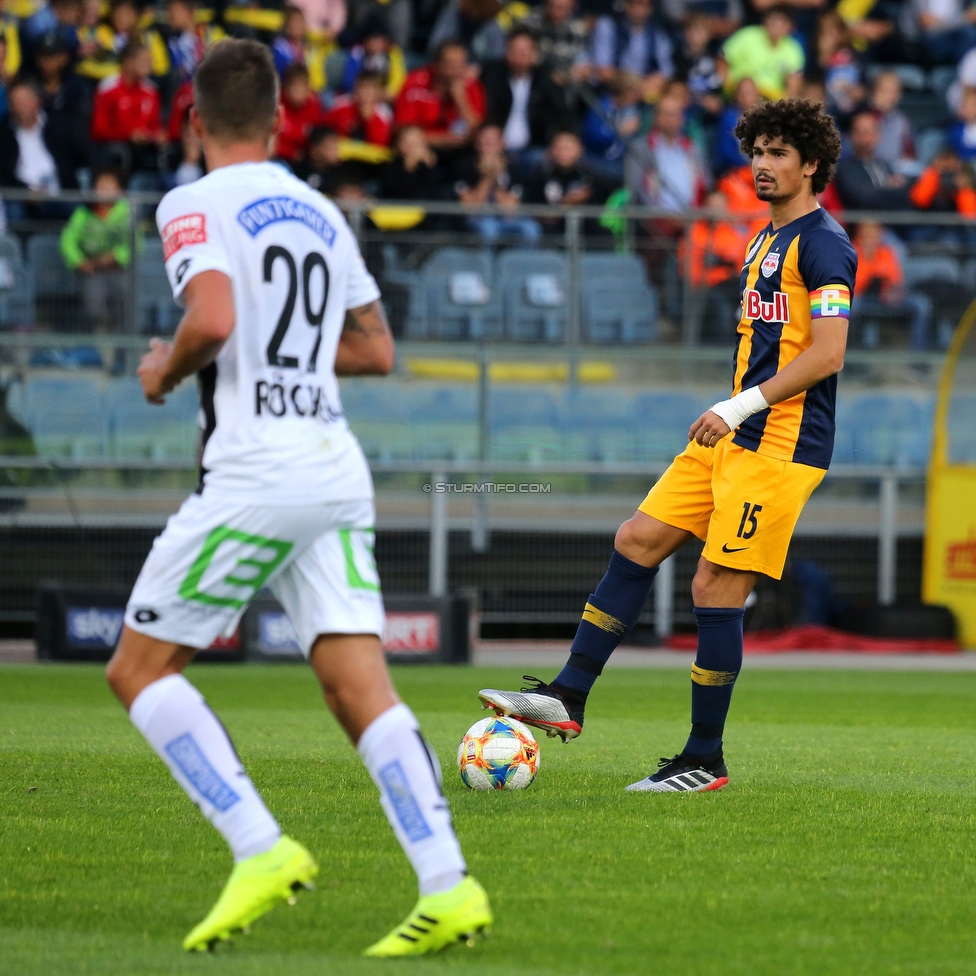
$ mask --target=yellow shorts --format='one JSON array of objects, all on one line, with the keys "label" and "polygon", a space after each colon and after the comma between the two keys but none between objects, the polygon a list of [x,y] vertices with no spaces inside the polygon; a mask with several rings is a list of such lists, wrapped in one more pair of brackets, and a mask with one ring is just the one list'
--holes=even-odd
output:
[{"label": "yellow shorts", "polygon": [[734,444],[728,436],[713,448],[705,448],[693,441],[676,458],[640,504],[639,511],[672,526],[689,531],[705,542],[703,556],[710,562],[738,570],[758,572],[780,580],[795,525],[806,502],[827,473],[824,469],[761,455]]}]

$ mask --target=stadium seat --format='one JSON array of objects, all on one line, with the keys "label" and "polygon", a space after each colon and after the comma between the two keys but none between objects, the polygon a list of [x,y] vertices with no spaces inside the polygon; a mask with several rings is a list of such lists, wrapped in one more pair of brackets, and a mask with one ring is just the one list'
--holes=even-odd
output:
[{"label": "stadium seat", "polygon": [[947,450],[949,463],[972,465],[976,464],[976,424],[972,421],[976,414],[976,396],[969,394],[954,394],[950,400],[947,420],[948,440]]},{"label": "stadium seat", "polygon": [[0,237],[0,258],[15,262],[19,264],[23,263],[23,255],[21,245],[18,238],[12,235],[2,234]]},{"label": "stadium seat", "polygon": [[104,401],[99,388],[93,383],[84,379],[63,379],[33,378],[27,381],[17,404],[20,418],[33,436],[38,453],[43,456],[63,456],[82,457],[105,456],[107,441],[107,420]]},{"label": "stadium seat", "polygon": [[688,429],[706,407],[727,396],[729,391],[725,390],[709,398],[703,398],[689,393],[665,391],[641,394],[636,399],[634,405],[634,418],[636,446],[636,458],[641,461],[668,462],[686,446]]},{"label": "stadium seat", "polygon": [[637,419],[632,398],[618,391],[574,389],[567,394],[563,424],[566,456],[568,460],[599,461],[631,461],[636,455]]},{"label": "stadium seat", "polygon": [[870,465],[919,466],[926,464],[930,444],[934,400],[932,395],[886,394],[862,394],[851,399],[849,421],[853,443],[853,463]]},{"label": "stadium seat", "polygon": [[521,387],[510,388],[500,384],[491,388],[489,404],[490,415],[491,455],[493,459],[537,462],[543,460],[561,459],[564,455],[563,435],[559,403],[563,391],[561,386]]},{"label": "stadium seat", "polygon": [[945,130],[941,128],[927,128],[919,132],[915,141],[917,158],[922,165],[928,166],[945,143]]},{"label": "stadium seat", "polygon": [[35,299],[34,280],[30,268],[23,260],[19,242],[11,236],[3,235],[0,239],[0,327],[13,328],[23,328],[33,326],[35,322]]},{"label": "stadium seat", "polygon": [[657,337],[656,325],[658,312],[657,294],[652,288],[639,282],[611,281],[583,277],[583,318],[586,341],[597,343],[619,342],[625,344],[652,341]]},{"label": "stadium seat", "polygon": [[953,85],[957,76],[957,67],[953,65],[943,65],[932,68],[929,77],[929,86],[937,97],[939,97],[944,103],[949,88]]},{"label": "stadium seat", "polygon": [[909,257],[904,266],[904,272],[905,288],[912,289],[924,282],[942,281],[955,284],[959,282],[960,274],[959,266],[954,258],[947,256],[923,256],[919,257]]},{"label": "stadium seat", "polygon": [[436,252],[423,266],[422,277],[429,318],[429,337],[435,339],[467,339],[500,338],[502,334],[501,302],[494,281],[492,256],[491,251],[448,247]]},{"label": "stadium seat", "polygon": [[138,250],[138,254],[140,259],[144,264],[158,269],[161,268],[165,271],[165,263],[163,246],[160,238],[154,237],[141,239]]},{"label": "stadium seat", "polygon": [[80,290],[79,281],[75,273],[67,268],[61,253],[59,236],[55,234],[34,234],[29,238],[27,246],[27,260],[33,270],[37,298],[56,297],[60,298],[77,296]]},{"label": "stadium seat", "polygon": [[106,391],[105,400],[108,418],[109,453],[116,458],[192,459],[196,453],[199,436],[197,386],[192,380],[186,380],[176,388],[163,405],[152,405],[146,402],[139,380],[133,377],[115,380]]},{"label": "stadium seat", "polygon": [[656,323],[658,311],[658,299],[655,290],[647,284],[644,265],[636,255],[628,253],[604,252],[589,252],[582,255],[580,263],[582,314],[584,333],[588,341],[604,343],[613,342],[629,343],[653,340],[656,336]]},{"label": "stadium seat", "polygon": [[835,420],[835,436],[831,464],[852,464],[857,463],[855,452],[854,418],[855,398],[851,397],[838,396],[836,405]]},{"label": "stadium seat", "polygon": [[583,281],[607,280],[646,284],[645,266],[637,256],[631,253],[623,253],[608,251],[586,252],[580,256],[580,273]]},{"label": "stadium seat", "polygon": [[414,458],[427,458],[469,459],[479,455],[478,390],[473,384],[453,384],[419,381],[414,381],[404,388],[408,391],[407,410],[413,433]]},{"label": "stadium seat", "polygon": [[868,66],[866,73],[867,80],[871,82],[882,72],[893,71],[897,74],[905,91],[926,91],[929,86],[928,79],[924,70],[916,65],[903,63],[904,64],[873,64]]},{"label": "stadium seat", "polygon": [[143,243],[136,260],[136,304],[137,326],[142,332],[171,333],[175,330],[183,313],[173,300],[171,287],[166,273],[161,241],[151,238]]},{"label": "stadium seat", "polygon": [[512,249],[502,253],[498,260],[497,273],[498,289],[502,292],[505,311],[505,333],[507,338],[520,341],[551,342],[561,341],[565,333],[568,303],[568,266],[565,254],[558,251],[540,251],[525,249]]},{"label": "stadium seat", "polygon": [[342,380],[341,395],[344,411],[367,456],[371,458],[385,461],[412,458],[414,429],[410,421],[407,407],[408,397],[406,390],[408,384],[391,377],[381,379],[363,378],[350,378]]},{"label": "stadium seat", "polygon": [[407,297],[403,326],[404,337],[414,339],[422,339],[428,336],[427,302],[420,270],[403,266],[399,247],[395,243],[382,244],[382,273],[378,275],[378,283],[384,294],[384,300],[392,323],[395,319],[396,312],[391,303],[391,297],[402,304],[403,298],[396,295],[395,289],[387,289],[387,284],[406,289]]}]

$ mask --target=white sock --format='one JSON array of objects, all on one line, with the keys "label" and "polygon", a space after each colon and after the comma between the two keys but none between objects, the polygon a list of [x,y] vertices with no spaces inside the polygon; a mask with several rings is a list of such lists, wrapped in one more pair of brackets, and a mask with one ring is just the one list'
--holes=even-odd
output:
[{"label": "white sock", "polygon": [[193,801],[228,842],[236,862],[269,851],[281,836],[281,831],[247,775],[225,730],[200,693],[180,673],[161,678],[143,689],[131,706],[129,716]]},{"label": "white sock", "polygon": [[409,708],[401,703],[384,712],[366,728],[356,747],[380,792],[382,806],[398,840],[417,874],[421,896],[436,894],[456,886],[465,877],[465,864],[453,827],[447,802],[441,791],[440,768],[437,758],[421,735],[418,722]]}]

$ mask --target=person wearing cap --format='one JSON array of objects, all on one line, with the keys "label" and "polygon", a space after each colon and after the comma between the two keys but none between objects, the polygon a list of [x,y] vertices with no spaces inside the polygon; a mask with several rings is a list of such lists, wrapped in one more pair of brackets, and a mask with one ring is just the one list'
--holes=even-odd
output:
[{"label": "person wearing cap", "polygon": [[41,95],[43,112],[47,120],[47,130],[53,134],[56,142],[68,142],[78,146],[78,151],[87,164],[90,148],[87,132],[87,116],[90,110],[86,89],[82,81],[70,70],[71,56],[61,34],[56,31],[50,31],[42,37],[34,48],[35,80]]},{"label": "person wearing cap", "polygon": [[73,63],[77,57],[79,45],[78,29],[81,23],[82,9],[81,0],[50,0],[47,6],[43,7],[23,24],[21,34],[24,44],[24,67],[29,71],[36,68],[36,56],[42,42],[53,33],[60,39],[69,57],[69,63]]},{"label": "person wearing cap", "polygon": [[351,49],[345,63],[341,85],[343,92],[351,93],[354,89],[356,79],[360,73],[367,71],[381,76],[384,82],[386,98],[391,101],[395,100],[403,86],[406,76],[406,62],[403,50],[395,44],[382,18],[377,16],[368,19],[360,33],[360,41]]}]

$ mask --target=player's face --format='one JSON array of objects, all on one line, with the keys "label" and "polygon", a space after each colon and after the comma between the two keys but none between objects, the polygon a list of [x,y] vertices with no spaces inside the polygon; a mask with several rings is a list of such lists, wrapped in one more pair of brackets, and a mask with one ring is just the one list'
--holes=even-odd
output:
[{"label": "player's face", "polygon": [[816,171],[816,164],[804,163],[795,147],[784,143],[781,137],[772,137],[761,135],[756,138],[753,149],[752,170],[757,195],[760,200],[773,203],[790,199],[802,190],[806,178]]}]

